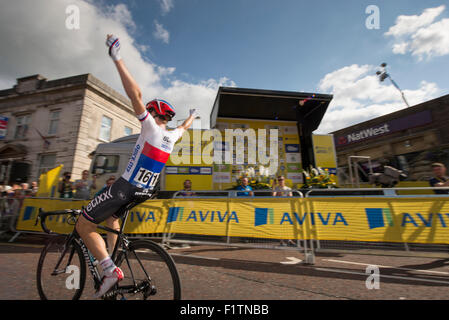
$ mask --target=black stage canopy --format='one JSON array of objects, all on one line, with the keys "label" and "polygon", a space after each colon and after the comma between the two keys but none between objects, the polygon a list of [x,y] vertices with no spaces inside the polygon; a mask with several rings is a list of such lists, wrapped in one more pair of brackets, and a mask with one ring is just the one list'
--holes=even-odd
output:
[{"label": "black stage canopy", "polygon": [[[297,121],[298,131],[300,135],[303,163],[304,167],[313,164],[313,152],[311,142],[311,135],[313,131],[317,129],[324,115],[333,96],[325,94],[297,92],[254,89],[227,87],[220,87],[217,94],[211,114],[210,123],[210,127],[214,129],[218,117],[255,119],[266,120],[282,120]],[[305,101],[304,104],[300,106],[300,101]]]}]

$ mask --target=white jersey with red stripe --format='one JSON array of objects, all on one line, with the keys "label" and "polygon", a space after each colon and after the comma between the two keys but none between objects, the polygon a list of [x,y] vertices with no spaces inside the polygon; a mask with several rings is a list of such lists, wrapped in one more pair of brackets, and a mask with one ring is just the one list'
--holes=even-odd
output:
[{"label": "white jersey with red stripe", "polygon": [[184,130],[180,128],[174,130],[168,131],[157,125],[155,120],[150,113],[146,111],[138,117],[142,125],[142,129],[135,146],[128,164],[122,176],[125,180],[138,187],[151,190],[153,189],[165,164],[169,157],[177,140],[182,136]]}]

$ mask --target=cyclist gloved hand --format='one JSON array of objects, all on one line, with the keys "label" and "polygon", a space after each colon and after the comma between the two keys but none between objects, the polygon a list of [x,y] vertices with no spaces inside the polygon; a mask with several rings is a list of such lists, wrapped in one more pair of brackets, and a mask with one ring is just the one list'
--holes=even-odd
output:
[{"label": "cyclist gloved hand", "polygon": [[120,45],[119,38],[113,35],[109,35],[107,36],[106,45],[108,46],[109,50],[109,54],[111,58],[115,61],[117,61],[121,59],[120,52]]},{"label": "cyclist gloved hand", "polygon": [[189,115],[195,117],[193,118],[197,118],[201,115],[199,113],[196,109],[190,109],[189,113],[191,114]]}]

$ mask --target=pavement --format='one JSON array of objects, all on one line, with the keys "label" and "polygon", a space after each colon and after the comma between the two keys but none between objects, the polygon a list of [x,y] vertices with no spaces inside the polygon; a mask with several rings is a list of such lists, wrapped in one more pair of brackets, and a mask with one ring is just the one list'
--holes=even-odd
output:
[{"label": "pavement", "polygon": [[[347,253],[317,253],[314,265],[303,264],[304,254],[294,250],[259,249],[205,245],[183,247],[179,246],[169,250],[176,263],[181,278],[183,299],[192,300],[380,300],[432,300],[449,298],[449,259],[441,258],[407,257],[375,255],[362,255]],[[4,280],[0,282],[0,299],[7,300],[39,299],[36,284],[36,268],[45,237],[25,235],[19,237],[14,243],[0,242],[0,263]],[[373,269],[379,270],[379,286],[373,288]],[[92,283],[88,280],[85,285],[89,287]],[[91,298],[87,293],[83,298]]]}]

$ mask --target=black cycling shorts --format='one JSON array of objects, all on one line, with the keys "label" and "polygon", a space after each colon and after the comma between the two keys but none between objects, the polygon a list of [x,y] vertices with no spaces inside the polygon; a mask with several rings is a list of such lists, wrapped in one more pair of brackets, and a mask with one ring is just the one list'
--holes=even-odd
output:
[{"label": "black cycling shorts", "polygon": [[102,222],[111,216],[118,218],[125,212],[125,208],[132,202],[134,202],[136,206],[137,204],[149,199],[149,197],[137,197],[135,193],[144,192],[144,190],[133,185],[120,176],[111,186],[91,200],[89,204],[85,207],[82,213],[85,218],[93,223],[98,224]]}]

